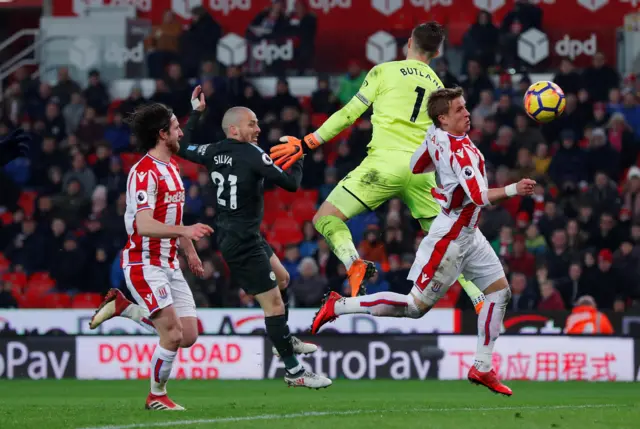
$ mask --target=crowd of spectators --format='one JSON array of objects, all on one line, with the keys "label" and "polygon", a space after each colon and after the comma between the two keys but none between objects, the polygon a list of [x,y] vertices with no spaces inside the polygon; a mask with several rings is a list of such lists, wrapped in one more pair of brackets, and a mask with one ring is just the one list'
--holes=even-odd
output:
[{"label": "crowd of spectators", "polygon": [[[30,159],[17,159],[0,171],[0,306],[34,305],[24,300],[29,279],[36,273],[47,272],[54,291],[69,294],[105,292],[109,287],[125,288],[118,255],[127,238],[123,220],[127,170],[138,155],[132,154],[135,142],[124,118],[143,102],[154,101],[169,104],[180,118],[188,116],[192,86],[202,84],[208,105],[195,135],[197,142],[222,139],[220,124],[224,111],[232,105],[247,105],[261,120],[260,145],[266,150],[284,135],[304,136],[354,95],[367,72],[356,62],[351,63],[336,92],[330,88],[328,76],[319,76],[317,88],[310,97],[297,98],[290,93],[286,77],[277,80],[275,96],[265,99],[238,67],[222,68],[207,56],[207,47],[191,47],[199,52],[183,57],[161,54],[148,58],[157,74],[155,92],[147,101],[137,86],[125,100],[112,100],[98,70],[90,70],[88,86],[81,88],[61,66],[55,86],[30,78],[26,70],[19,70],[6,91],[0,110],[0,136],[19,125],[35,136]],[[563,61],[553,80],[564,89],[567,99],[565,115],[543,127],[531,121],[521,108],[522,95],[531,82],[526,73],[515,83],[510,75],[499,75],[497,86],[488,73],[496,54],[465,45],[465,74],[450,72],[446,58],[433,64],[446,86],[461,85],[472,117],[471,137],[486,157],[491,186],[503,186],[525,176],[539,181],[533,198],[515,198],[485,209],[479,226],[503,262],[513,290],[510,310],[569,310],[581,295],[593,295],[599,308],[621,311],[640,305],[640,84],[633,76],[622,79],[601,54],[594,55],[592,66],[578,71],[569,60]],[[292,214],[291,201],[278,201],[279,194],[267,184],[273,206],[267,210],[264,230],[291,276],[292,301],[296,307],[316,307],[327,289],[344,292],[346,271],[307,219]],[[373,213],[363,214],[348,222],[362,257],[378,264],[379,272],[366,288],[371,292],[390,290],[406,294],[413,285],[405,279],[423,233],[401,202],[395,198]],[[373,131],[369,111],[348,130],[305,158],[302,196],[317,204],[323,201],[340,180],[363,159]],[[187,274],[199,307],[255,307],[255,301],[232,284],[213,237],[196,243],[206,271],[203,280]],[[185,223],[204,222],[215,226],[215,192],[205,171],[185,171]],[[297,233],[285,239],[269,233],[271,224],[284,217],[289,225],[299,221]],[[216,26],[206,11],[198,15],[185,37],[193,37]],[[280,22],[268,13],[255,19],[254,27],[276,30]],[[170,34],[169,28],[148,43],[155,48],[175,49],[161,34]],[[450,304],[470,309],[470,301],[456,295]],[[490,31],[480,38],[472,27],[469,40],[491,39]],[[491,17],[481,14],[478,25],[483,26]],[[164,25],[170,28],[172,18],[168,15]]]}]

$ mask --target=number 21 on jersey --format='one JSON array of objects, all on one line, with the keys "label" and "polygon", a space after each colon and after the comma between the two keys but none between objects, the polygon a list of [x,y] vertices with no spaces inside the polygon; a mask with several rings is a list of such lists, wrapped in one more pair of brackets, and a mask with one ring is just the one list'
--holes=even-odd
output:
[{"label": "number 21 on jersey", "polygon": [[227,202],[221,197],[226,183],[227,181],[229,185],[229,191],[230,209],[237,209],[237,176],[229,174],[227,180],[221,174],[217,172],[211,172],[211,178],[213,182],[217,187],[217,201],[219,205],[225,207],[227,206]]}]

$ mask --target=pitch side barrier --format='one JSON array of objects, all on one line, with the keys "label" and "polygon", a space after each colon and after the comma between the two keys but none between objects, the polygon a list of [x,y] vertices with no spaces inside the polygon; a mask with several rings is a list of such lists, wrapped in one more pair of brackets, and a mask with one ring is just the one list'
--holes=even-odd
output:
[{"label": "pitch side barrier", "polygon": [[[466,378],[467,371],[472,364],[476,345],[476,337],[471,335],[434,334],[374,335],[325,334],[316,336],[300,335],[302,339],[314,342],[320,348],[313,354],[300,357],[301,362],[309,369],[336,379],[457,380]],[[2,335],[0,339],[0,379],[96,379],[109,380],[149,378],[151,358],[157,343],[157,337],[146,335]],[[494,354],[494,366],[503,380],[564,381],[579,380],[597,382],[640,381],[640,338],[608,336],[520,335],[508,334],[498,340]],[[261,335],[202,335],[191,349],[180,349],[171,376],[178,379],[277,379],[285,375],[282,361],[273,355],[270,342]]]}]

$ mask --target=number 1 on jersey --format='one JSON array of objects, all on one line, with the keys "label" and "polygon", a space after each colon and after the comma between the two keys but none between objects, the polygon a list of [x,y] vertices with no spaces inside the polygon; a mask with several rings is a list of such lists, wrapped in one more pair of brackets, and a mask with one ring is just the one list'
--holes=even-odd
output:
[{"label": "number 1 on jersey", "polygon": [[410,119],[411,122],[415,122],[420,112],[420,110],[426,91],[423,87],[416,86],[415,91],[417,93],[416,102],[415,102],[411,118]]},{"label": "number 1 on jersey", "polygon": [[[211,172],[211,178],[213,183],[217,185],[217,201],[220,206],[226,207],[226,202],[221,196],[224,189],[225,179],[220,173],[216,172]],[[237,176],[229,174],[228,180],[230,187],[229,195],[230,199],[230,209],[237,209]]]}]

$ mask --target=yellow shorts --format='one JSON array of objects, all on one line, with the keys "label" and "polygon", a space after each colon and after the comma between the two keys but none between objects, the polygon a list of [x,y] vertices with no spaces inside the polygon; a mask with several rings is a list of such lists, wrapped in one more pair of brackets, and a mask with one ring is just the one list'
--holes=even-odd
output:
[{"label": "yellow shorts", "polygon": [[328,197],[328,201],[342,212],[347,218],[351,218],[367,210],[373,211],[388,200],[397,197],[401,199],[409,208],[413,217],[417,219],[423,219],[434,218],[440,211],[440,207],[431,194],[431,189],[436,186],[434,173],[416,175],[411,172],[410,165],[411,153],[376,149],[371,151],[361,164],[342,179]]}]

